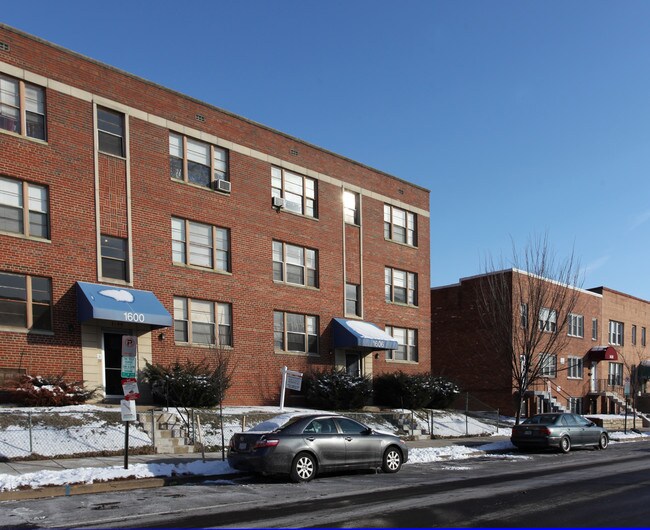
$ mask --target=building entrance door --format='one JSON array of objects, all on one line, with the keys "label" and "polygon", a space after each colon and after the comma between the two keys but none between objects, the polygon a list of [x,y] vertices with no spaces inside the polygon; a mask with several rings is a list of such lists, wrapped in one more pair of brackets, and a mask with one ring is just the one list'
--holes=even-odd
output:
[{"label": "building entrance door", "polygon": [[121,380],[122,337],[126,333],[103,332],[104,359],[104,378],[105,392],[106,396],[122,396],[123,392]]},{"label": "building entrance door", "polygon": [[362,370],[361,355],[356,352],[347,352],[345,356],[346,370],[348,374],[357,377],[363,375]]}]

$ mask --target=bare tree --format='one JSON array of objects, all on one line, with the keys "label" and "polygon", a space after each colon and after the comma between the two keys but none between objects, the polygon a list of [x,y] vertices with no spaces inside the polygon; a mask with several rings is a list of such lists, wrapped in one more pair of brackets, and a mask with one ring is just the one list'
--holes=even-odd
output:
[{"label": "bare tree", "polygon": [[521,410],[527,393],[544,374],[557,369],[557,357],[568,342],[567,327],[569,314],[573,312],[578,301],[580,281],[579,266],[572,253],[567,259],[558,261],[550,247],[547,236],[530,239],[520,255],[513,244],[512,262],[507,269],[502,262],[498,267],[491,258],[486,262],[485,275],[480,281],[477,295],[479,315],[490,347],[495,355],[504,356],[511,368],[516,409],[516,424],[520,422]]}]

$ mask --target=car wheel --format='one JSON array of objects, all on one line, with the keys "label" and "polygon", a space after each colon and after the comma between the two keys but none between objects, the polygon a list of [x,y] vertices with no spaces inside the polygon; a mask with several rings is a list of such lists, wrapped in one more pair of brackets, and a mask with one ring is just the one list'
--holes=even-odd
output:
[{"label": "car wheel", "polygon": [[402,455],[400,450],[395,447],[389,447],[385,452],[383,458],[382,466],[382,470],[386,473],[394,473],[398,472],[401,468],[402,464]]},{"label": "car wheel", "polygon": [[316,475],[317,465],[315,458],[309,453],[299,453],[294,459],[292,463],[290,477],[293,482],[307,482],[313,479]]},{"label": "car wheel", "polygon": [[607,434],[604,433],[600,436],[598,444],[598,449],[605,450],[608,446],[609,442]]},{"label": "car wheel", "polygon": [[561,452],[566,454],[567,453],[571,450],[571,442],[569,437],[567,436],[563,436],[560,441],[560,443],[559,447]]}]

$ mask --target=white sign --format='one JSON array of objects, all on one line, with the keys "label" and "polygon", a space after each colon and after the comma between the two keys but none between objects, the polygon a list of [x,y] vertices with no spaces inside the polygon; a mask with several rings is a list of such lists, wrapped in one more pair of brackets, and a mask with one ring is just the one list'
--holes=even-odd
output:
[{"label": "white sign", "polygon": [[136,405],[135,401],[129,400],[121,400],[120,403],[121,418],[123,422],[133,421],[137,421]]},{"label": "white sign", "polygon": [[288,371],[287,373],[286,384],[286,388],[293,390],[299,391],[301,390],[302,374],[300,373]]},{"label": "white sign", "polygon": [[133,379],[123,379],[122,384],[125,400],[135,400],[140,398],[139,388],[138,387],[137,380]]},{"label": "white sign", "polygon": [[132,357],[122,356],[121,359],[121,377],[124,379],[131,379],[136,377],[136,358]]},{"label": "white sign", "polygon": [[122,338],[122,356],[135,357],[137,353],[137,337],[133,336],[123,335]]}]

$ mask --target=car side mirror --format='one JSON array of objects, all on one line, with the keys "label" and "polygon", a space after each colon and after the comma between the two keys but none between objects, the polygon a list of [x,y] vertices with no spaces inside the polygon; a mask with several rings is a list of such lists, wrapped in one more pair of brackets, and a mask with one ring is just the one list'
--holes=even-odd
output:
[{"label": "car side mirror", "polygon": [[368,427],[367,429],[363,431],[363,433],[364,435],[368,435],[372,434],[373,431],[372,428]]}]

